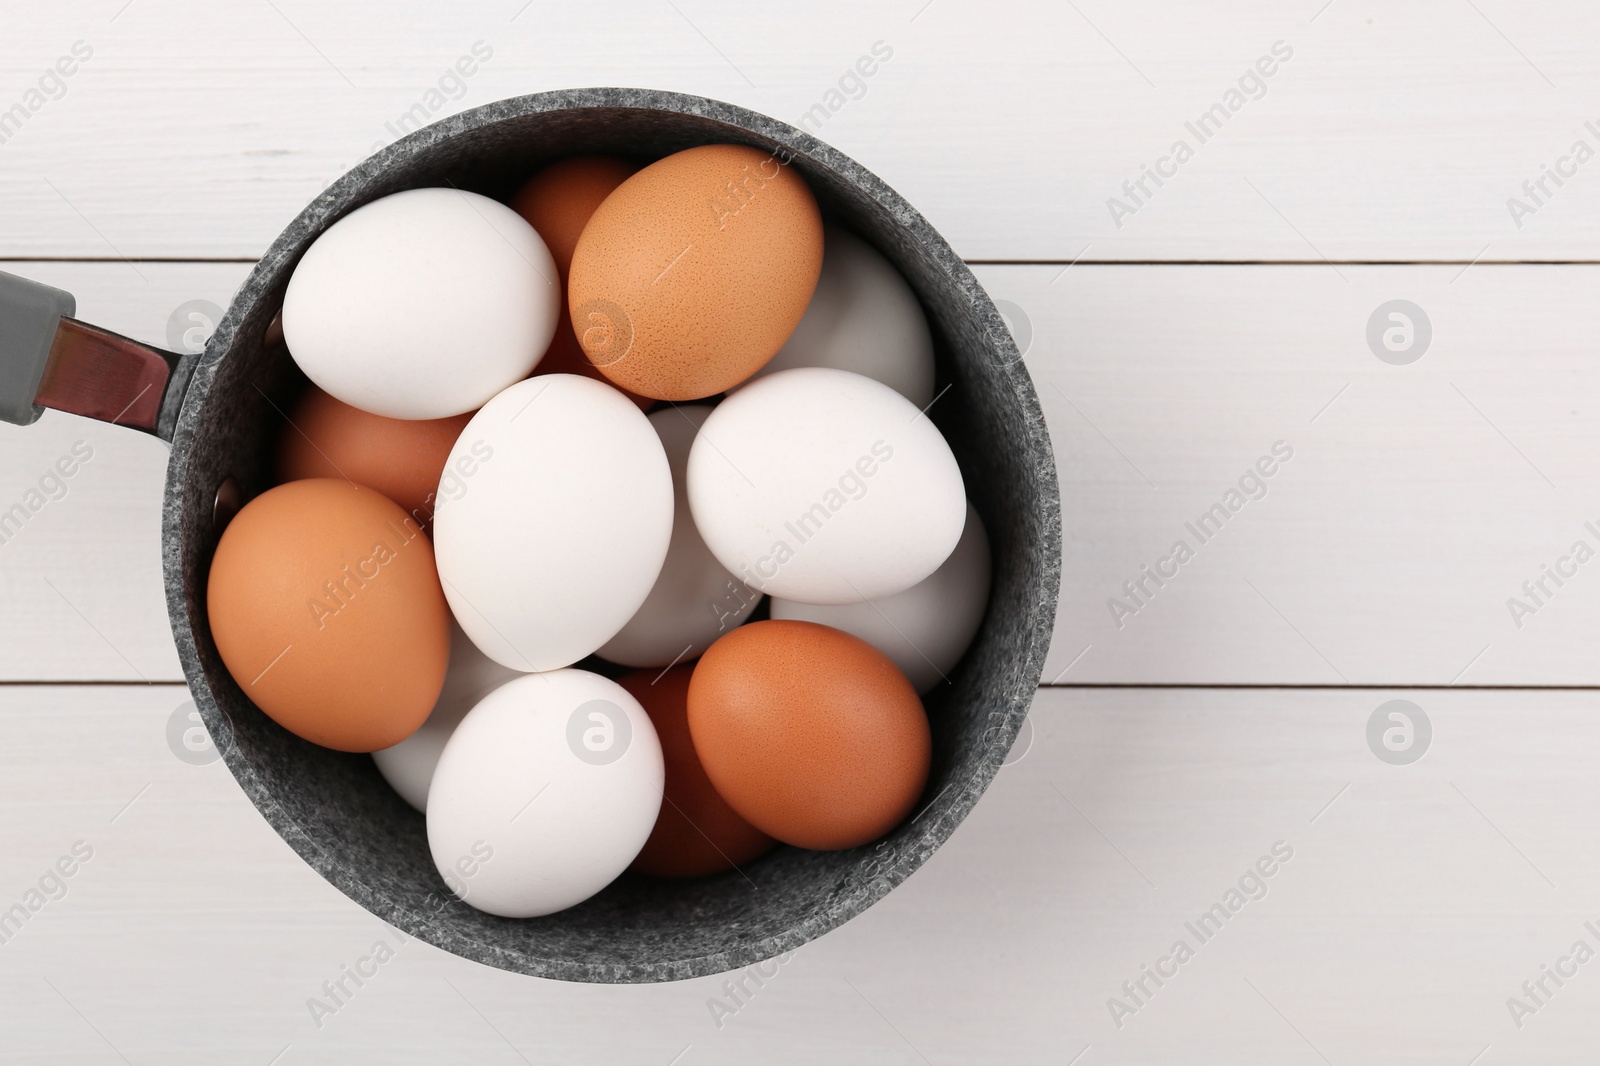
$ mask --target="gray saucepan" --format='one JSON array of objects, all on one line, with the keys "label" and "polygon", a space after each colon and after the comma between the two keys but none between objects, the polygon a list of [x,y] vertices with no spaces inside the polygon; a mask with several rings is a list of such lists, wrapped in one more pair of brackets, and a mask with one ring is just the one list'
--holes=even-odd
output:
[{"label": "gray saucepan", "polygon": [[[406,933],[461,956],[507,970],[563,980],[606,982],[670,981],[734,969],[790,952],[860,913],[914,872],[965,818],[999,769],[1032,702],[1052,630],[1060,573],[1060,498],[1052,452],[1038,398],[1006,324],[969,269],[926,220],[873,173],[798,128],[723,102],[662,91],[605,88],[538,93],[478,107],[409,135],[351,170],[307,207],[267,250],[198,357],[158,352],[76,322],[69,295],[0,275],[0,417],[26,424],[49,405],[143,429],[172,443],[164,505],[163,560],[171,625],[186,676],[203,721],[245,794],[302,858],[355,902]],[[865,237],[899,268],[921,300],[936,336],[939,397],[928,413],[950,442],[993,545],[994,579],[985,622],[951,680],[926,699],[935,747],[930,781],[913,817],[876,845],[831,853],[782,848],[736,872],[696,880],[658,881],[628,874],[582,905],[544,918],[508,921],[476,910],[451,897],[430,859],[423,819],[386,785],[369,757],[322,749],[291,735],[254,707],[224,668],[207,625],[207,570],[219,533],[240,504],[271,485],[271,457],[288,402],[304,381],[283,344],[277,320],[289,278],[304,251],[336,220],[379,197],[405,189],[449,184],[502,199],[547,161],[582,152],[616,153],[648,161],[696,144],[738,142],[782,153],[808,182],[827,217]]]}]

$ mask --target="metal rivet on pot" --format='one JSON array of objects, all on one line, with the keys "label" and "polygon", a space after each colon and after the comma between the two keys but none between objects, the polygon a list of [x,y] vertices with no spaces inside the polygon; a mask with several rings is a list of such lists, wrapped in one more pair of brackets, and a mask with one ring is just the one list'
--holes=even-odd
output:
[{"label": "metal rivet on pot", "polygon": [[215,496],[213,508],[213,531],[220,534],[243,506],[243,493],[236,479],[230,476],[224,479],[219,485]]}]

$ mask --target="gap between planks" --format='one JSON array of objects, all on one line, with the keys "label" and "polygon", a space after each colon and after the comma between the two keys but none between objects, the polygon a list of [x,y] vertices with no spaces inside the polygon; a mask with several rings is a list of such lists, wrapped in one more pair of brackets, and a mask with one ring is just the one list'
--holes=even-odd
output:
[{"label": "gap between planks", "polygon": [[0,688],[25,687],[188,687],[187,682],[180,680],[149,681],[145,680],[94,680],[79,679],[75,680],[0,680]]},{"label": "gap between planks", "polygon": [[1293,684],[1271,683],[1184,683],[1178,682],[1156,683],[1107,682],[1103,683],[1040,683],[1039,691],[1118,689],[1141,690],[1204,690],[1289,691],[1312,690],[1345,691],[1414,691],[1573,692],[1600,691],[1600,685],[1526,685],[1504,684],[1463,685],[1402,683],[1396,684],[1362,683],[1348,684],[1314,683]]},{"label": "gap between planks", "polygon": [[[1240,683],[1096,683],[1056,684],[1042,683],[1037,691],[1098,690],[1164,690],[1313,691],[1434,691],[1549,692],[1600,692],[1600,685],[1470,685],[1406,684],[1266,684]],[[0,680],[0,688],[65,687],[188,687],[185,681],[105,680],[14,680]]]},{"label": "gap between planks", "polygon": [[[1098,259],[1085,257],[1076,259],[1028,259],[976,258],[963,260],[968,266],[1039,266],[1186,267],[1216,266],[1223,267],[1420,266],[1599,266],[1600,259],[1222,259]],[[0,254],[0,262],[16,263],[149,264],[163,265],[254,264],[259,263],[259,257],[159,257],[125,258],[113,256],[11,256]]]}]

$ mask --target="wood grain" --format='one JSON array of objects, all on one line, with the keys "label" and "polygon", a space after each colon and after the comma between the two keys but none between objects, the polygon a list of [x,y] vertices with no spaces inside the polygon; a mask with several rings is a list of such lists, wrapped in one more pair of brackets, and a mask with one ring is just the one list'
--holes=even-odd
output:
[{"label": "wood grain", "polygon": [[[759,17],[733,0],[555,5],[503,0],[466,10],[415,0],[375,6],[297,1],[205,7],[146,0],[74,0],[11,12],[0,70],[0,111],[27,100],[43,74],[81,40],[94,54],[0,146],[0,256],[255,257],[304,205],[344,170],[396,136],[408,111],[432,118],[518,94],[581,85],[653,85],[725,99],[796,123],[819,102],[827,110],[808,127],[877,172],[918,206],[967,258],[1055,260],[1488,260],[1600,259],[1600,167],[1560,163],[1580,138],[1595,150],[1600,61],[1587,45],[1600,27],[1600,10],[1576,0],[1429,0],[1398,6],[1371,0],[1217,0],[1208,4],[964,3],[941,0],[763,9]],[[494,54],[469,78],[449,81],[452,66],[479,41]],[[1293,54],[1269,77],[1239,85],[1278,41]],[[881,40],[894,56],[865,80],[849,72]],[[1559,165],[1572,174],[1533,201],[1521,188]],[[1227,117],[1205,140],[1187,128],[1216,104]],[[1128,195],[1148,167],[1172,171],[1171,179]],[[1161,161],[1181,139],[1194,153],[1182,166]],[[1535,210],[1513,218],[1513,195]],[[1114,218],[1113,196],[1136,210]]]},{"label": "wood grain", "polygon": [[[1431,750],[1409,767],[1381,763],[1364,740],[1368,716],[1395,692],[1044,691],[1034,707],[1032,747],[1000,774],[974,813],[922,871],[861,917],[796,953],[718,1029],[708,1002],[727,998],[722,977],[636,988],[558,984],[493,971],[411,942],[318,1028],[306,1002],[392,932],[316,876],[278,839],[240,793],[221,762],[187,766],[168,750],[165,732],[181,686],[106,688],[32,688],[10,691],[0,737],[0,905],[9,906],[79,839],[95,854],[0,952],[0,1017],[8,1056],[27,1061],[117,1061],[107,1042],[133,1062],[259,1062],[301,1063],[487,1061],[774,1063],[1007,1063],[1069,1060],[1091,1045],[1081,1063],[1186,1064],[1320,1061],[1385,1064],[1469,1060],[1487,1045],[1500,1061],[1584,1062],[1600,987],[1589,963],[1518,1030],[1505,1002],[1590,932],[1600,872],[1591,842],[1600,827],[1593,763],[1600,754],[1600,719],[1592,693],[1409,692],[1433,723]],[[1294,852],[1207,943],[1186,929],[1279,842]],[[1119,1028],[1106,1002],[1184,938],[1196,953]]]},{"label": "wood grain", "polygon": [[[1597,676],[1587,637],[1600,621],[1600,571],[1561,562],[1579,539],[1600,550],[1596,472],[1587,458],[1600,425],[1600,383],[1592,359],[1594,267],[1449,267],[1075,267],[1058,278],[1048,269],[988,268],[981,275],[992,293],[1028,309],[1034,345],[1027,359],[1047,413],[1067,500],[1064,592],[1047,680],[1084,655],[1061,680],[1080,683],[1471,684],[1593,684]],[[1373,313],[1396,298],[1414,302],[1431,324],[1431,346],[1411,365],[1392,365],[1377,358],[1366,337]],[[1263,483],[1264,499],[1243,500],[1222,529],[1191,530],[1281,440],[1295,455]],[[1136,601],[1122,587],[1167,557],[1180,539],[1196,553],[1161,588],[1146,579]],[[1557,564],[1576,573],[1558,586],[1543,575]],[[1113,617],[1113,597],[1138,613]],[[1537,612],[1512,614],[1512,596]],[[1544,579],[1533,600],[1522,586]]]},{"label": "wood grain", "polygon": [[[161,593],[159,507],[167,448],[149,437],[53,413],[28,430],[0,425],[0,508],[47,499],[0,549],[0,910],[19,900],[79,840],[94,855],[0,952],[0,1043],[9,1062],[421,1062],[882,1063],[1590,1062],[1600,977],[1592,962],[1535,1002],[1521,989],[1583,940],[1600,949],[1596,695],[1581,691],[1460,691],[1463,686],[1599,686],[1600,561],[1575,562],[1577,541],[1600,552],[1600,485],[1590,463],[1600,410],[1594,290],[1600,265],[1600,162],[1575,157],[1600,148],[1600,9],[1575,1],[1210,0],[1207,4],[918,0],[760,9],[726,0],[585,4],[310,3],[182,5],[153,0],[70,0],[8,10],[0,55],[0,267],[75,291],[83,318],[155,344],[178,344],[192,300],[223,306],[276,233],[333,179],[414,122],[519,94],[580,85],[652,85],[729,100],[809,127],[899,189],[970,260],[1015,327],[1047,414],[1062,477],[1066,540],[1061,605],[1045,678],[1069,685],[1225,687],[1043,689],[1022,743],[964,827],[911,880],[858,919],[800,951],[741,1004],[717,978],[644,988],[565,985],[505,975],[411,942],[319,1027],[307,1001],[392,931],[313,874],[254,812],[221,763],[186,765],[168,745],[186,693],[180,679]],[[1433,735],[1421,761],[1393,766],[1368,747],[1374,712],[1400,696],[1423,708]],[[1368,342],[1369,320],[1395,299],[1420,306],[1433,338],[1415,363],[1383,362]],[[1280,841],[1294,854],[1205,944],[1187,928]],[[1182,937],[1198,950],[1163,986],[1125,992]],[[1294,450],[1256,490],[1242,479],[1280,441]],[[1193,552],[1161,586],[1144,576],[1184,539]],[[1203,537],[1189,527],[1233,490],[1239,507]],[[879,41],[894,53],[867,78],[848,73]],[[94,454],[58,485],[50,473],[80,443]],[[476,44],[493,52],[467,77],[449,75]],[[1282,41],[1271,75],[1239,84]],[[1514,1021],[1510,996],[1539,1007]],[[1112,996],[1139,1010],[1114,1021]]]},{"label": "wood grain", "polygon": [[[1064,486],[1067,549],[1057,635],[1044,678],[1065,683],[1595,685],[1600,671],[1589,637],[1600,623],[1600,570],[1585,564],[1559,588],[1544,576],[1581,539],[1600,550],[1600,481],[1586,447],[1600,429],[1600,371],[1588,352],[1600,318],[1588,293],[1600,280],[1598,267],[1225,267],[979,267],[980,279],[1014,316],[1051,429]],[[0,679],[179,679],[160,590],[158,511],[166,448],[143,436],[53,413],[31,428],[0,427],[0,505],[18,501],[77,439],[90,442],[96,458],[0,552],[0,590],[11,607],[0,619]],[[229,264],[26,264],[0,266],[78,292],[85,317],[148,341],[164,342],[173,310],[193,298],[224,305],[249,268]],[[1421,305],[1433,328],[1430,348],[1411,366],[1382,363],[1368,346],[1365,329],[1374,309],[1396,297]],[[1188,528],[1281,440],[1295,453],[1203,546]],[[1141,606],[1122,589],[1182,539],[1196,552],[1161,589],[1145,580]],[[1521,587],[1543,578],[1538,605]],[[1110,599],[1140,610],[1114,618]],[[1513,616],[1511,598],[1537,609]]]}]

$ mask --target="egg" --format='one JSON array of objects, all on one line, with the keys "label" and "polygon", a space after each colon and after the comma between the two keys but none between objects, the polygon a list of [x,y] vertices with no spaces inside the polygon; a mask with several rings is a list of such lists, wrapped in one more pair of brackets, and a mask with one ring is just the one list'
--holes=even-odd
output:
[{"label": "egg", "polygon": [[[631,162],[611,155],[587,155],[567,158],[547,166],[526,183],[513,197],[509,206],[534,227],[548,246],[564,287],[575,247],[587,221],[605,197],[639,168]],[[560,319],[550,346],[533,373],[571,373],[606,380],[584,354],[572,328],[570,315],[564,295],[560,307]],[[642,409],[649,409],[654,400],[627,394]]]},{"label": "egg", "polygon": [[727,572],[707,548],[695,525],[686,500],[686,465],[693,440],[713,409],[704,405],[674,405],[648,416],[664,447],[672,473],[674,488],[674,521],[667,556],[656,583],[637,612],[619,632],[598,650],[600,656],[613,662],[633,667],[662,666],[696,658],[719,636],[743,622],[762,597]]},{"label": "egg", "polygon": [[569,269],[581,233],[596,209],[614,190],[639,169],[634,163],[616,156],[584,155],[566,158],[546,166],[520,188],[510,201],[511,208],[524,218],[543,238],[560,273],[565,276]]},{"label": "egg", "polygon": [[441,692],[427,719],[417,731],[395,746],[374,751],[372,757],[383,777],[409,805],[424,812],[431,779],[443,748],[461,720],[484,696],[509,680],[523,675],[486,658],[452,619],[450,657]]},{"label": "egg", "polygon": [[649,715],[661,745],[665,771],[664,799],[654,828],[631,869],[652,876],[672,878],[703,876],[741,866],[769,852],[777,842],[741,818],[714,789],[696,754],[687,724],[687,694],[693,668],[684,664],[662,672],[652,670],[635,672],[619,679],[619,684],[637,699]]},{"label": "egg", "polygon": [[614,682],[586,671],[566,669],[516,678],[494,690],[466,715],[446,744],[435,771],[427,802],[426,829],[431,857],[447,885],[470,905],[510,919],[536,917],[572,907],[600,891],[628,867],[653,831],[665,783],[662,750],[649,717],[632,695]]},{"label": "egg", "polygon": [[755,373],[757,377],[802,366],[825,366],[859,373],[889,385],[920,409],[929,405],[934,397],[935,368],[932,335],[920,303],[906,281],[882,254],[851,232],[831,225],[825,227],[825,250],[821,272],[814,295],[794,333],[771,361]]},{"label": "egg", "polygon": [[610,381],[631,392],[656,399],[690,400],[718,394],[745,380],[776,354],[800,322],[815,289],[823,257],[823,231],[817,203],[803,179],[772,152],[746,146],[708,144],[669,155],[628,178],[595,210],[576,245],[569,277],[567,302],[582,350]]},{"label": "egg", "polygon": [[547,375],[518,382],[492,399],[471,419],[454,448],[438,492],[433,534],[440,576],[452,612],[470,638],[491,659],[517,671],[546,671],[573,664],[603,646],[635,615],[657,581],[670,543],[674,512],[672,475],[662,444],[648,418],[614,388],[574,375]]},{"label": "egg", "polygon": [[209,627],[223,663],[248,698],[280,725],[308,741],[342,751],[368,752],[398,744],[422,725],[441,692],[449,654],[449,615],[428,539],[398,505],[376,491],[336,479],[308,479],[272,488],[245,505],[223,531],[212,560],[206,592]]},{"label": "egg", "polygon": [[311,478],[343,478],[376,490],[393,500],[425,529],[431,519],[433,499],[450,450],[471,416],[470,412],[441,419],[411,420],[385,418],[348,405],[311,385],[288,412],[277,455],[277,478],[281,482]]},{"label": "egg", "polygon": [[484,196],[451,188],[422,188],[395,193],[367,204],[335,222],[307,249],[289,281],[282,310],[283,335],[295,362],[311,381],[346,404],[394,419],[436,419],[473,411],[510,384],[527,376],[549,347],[559,316],[561,287],[554,261],[539,234],[512,209]]},{"label": "egg", "polygon": [[800,847],[830,851],[864,845],[886,834],[910,813],[926,785],[931,759],[931,735],[922,705],[904,674],[885,656],[864,641],[838,630],[807,621],[755,621],[721,638],[694,667],[687,698],[687,718],[694,746],[712,786],[740,816],[775,839]]},{"label": "egg", "polygon": [[954,551],[932,575],[903,592],[869,602],[838,605],[815,605],[774,598],[770,616],[775,619],[809,621],[837,628],[861,638],[891,658],[921,695],[946,682],[979,629],[987,606],[991,577],[990,546],[982,521],[969,502],[964,529]]},{"label": "egg", "polygon": [[962,474],[944,437],[918,408],[888,386],[861,375],[830,368],[797,368],[759,379],[721,402],[706,422],[691,449],[687,474],[689,502],[697,528],[720,564],[751,587],[784,599],[823,604],[859,602],[902,592],[931,575],[955,548],[965,522],[966,504]]}]

